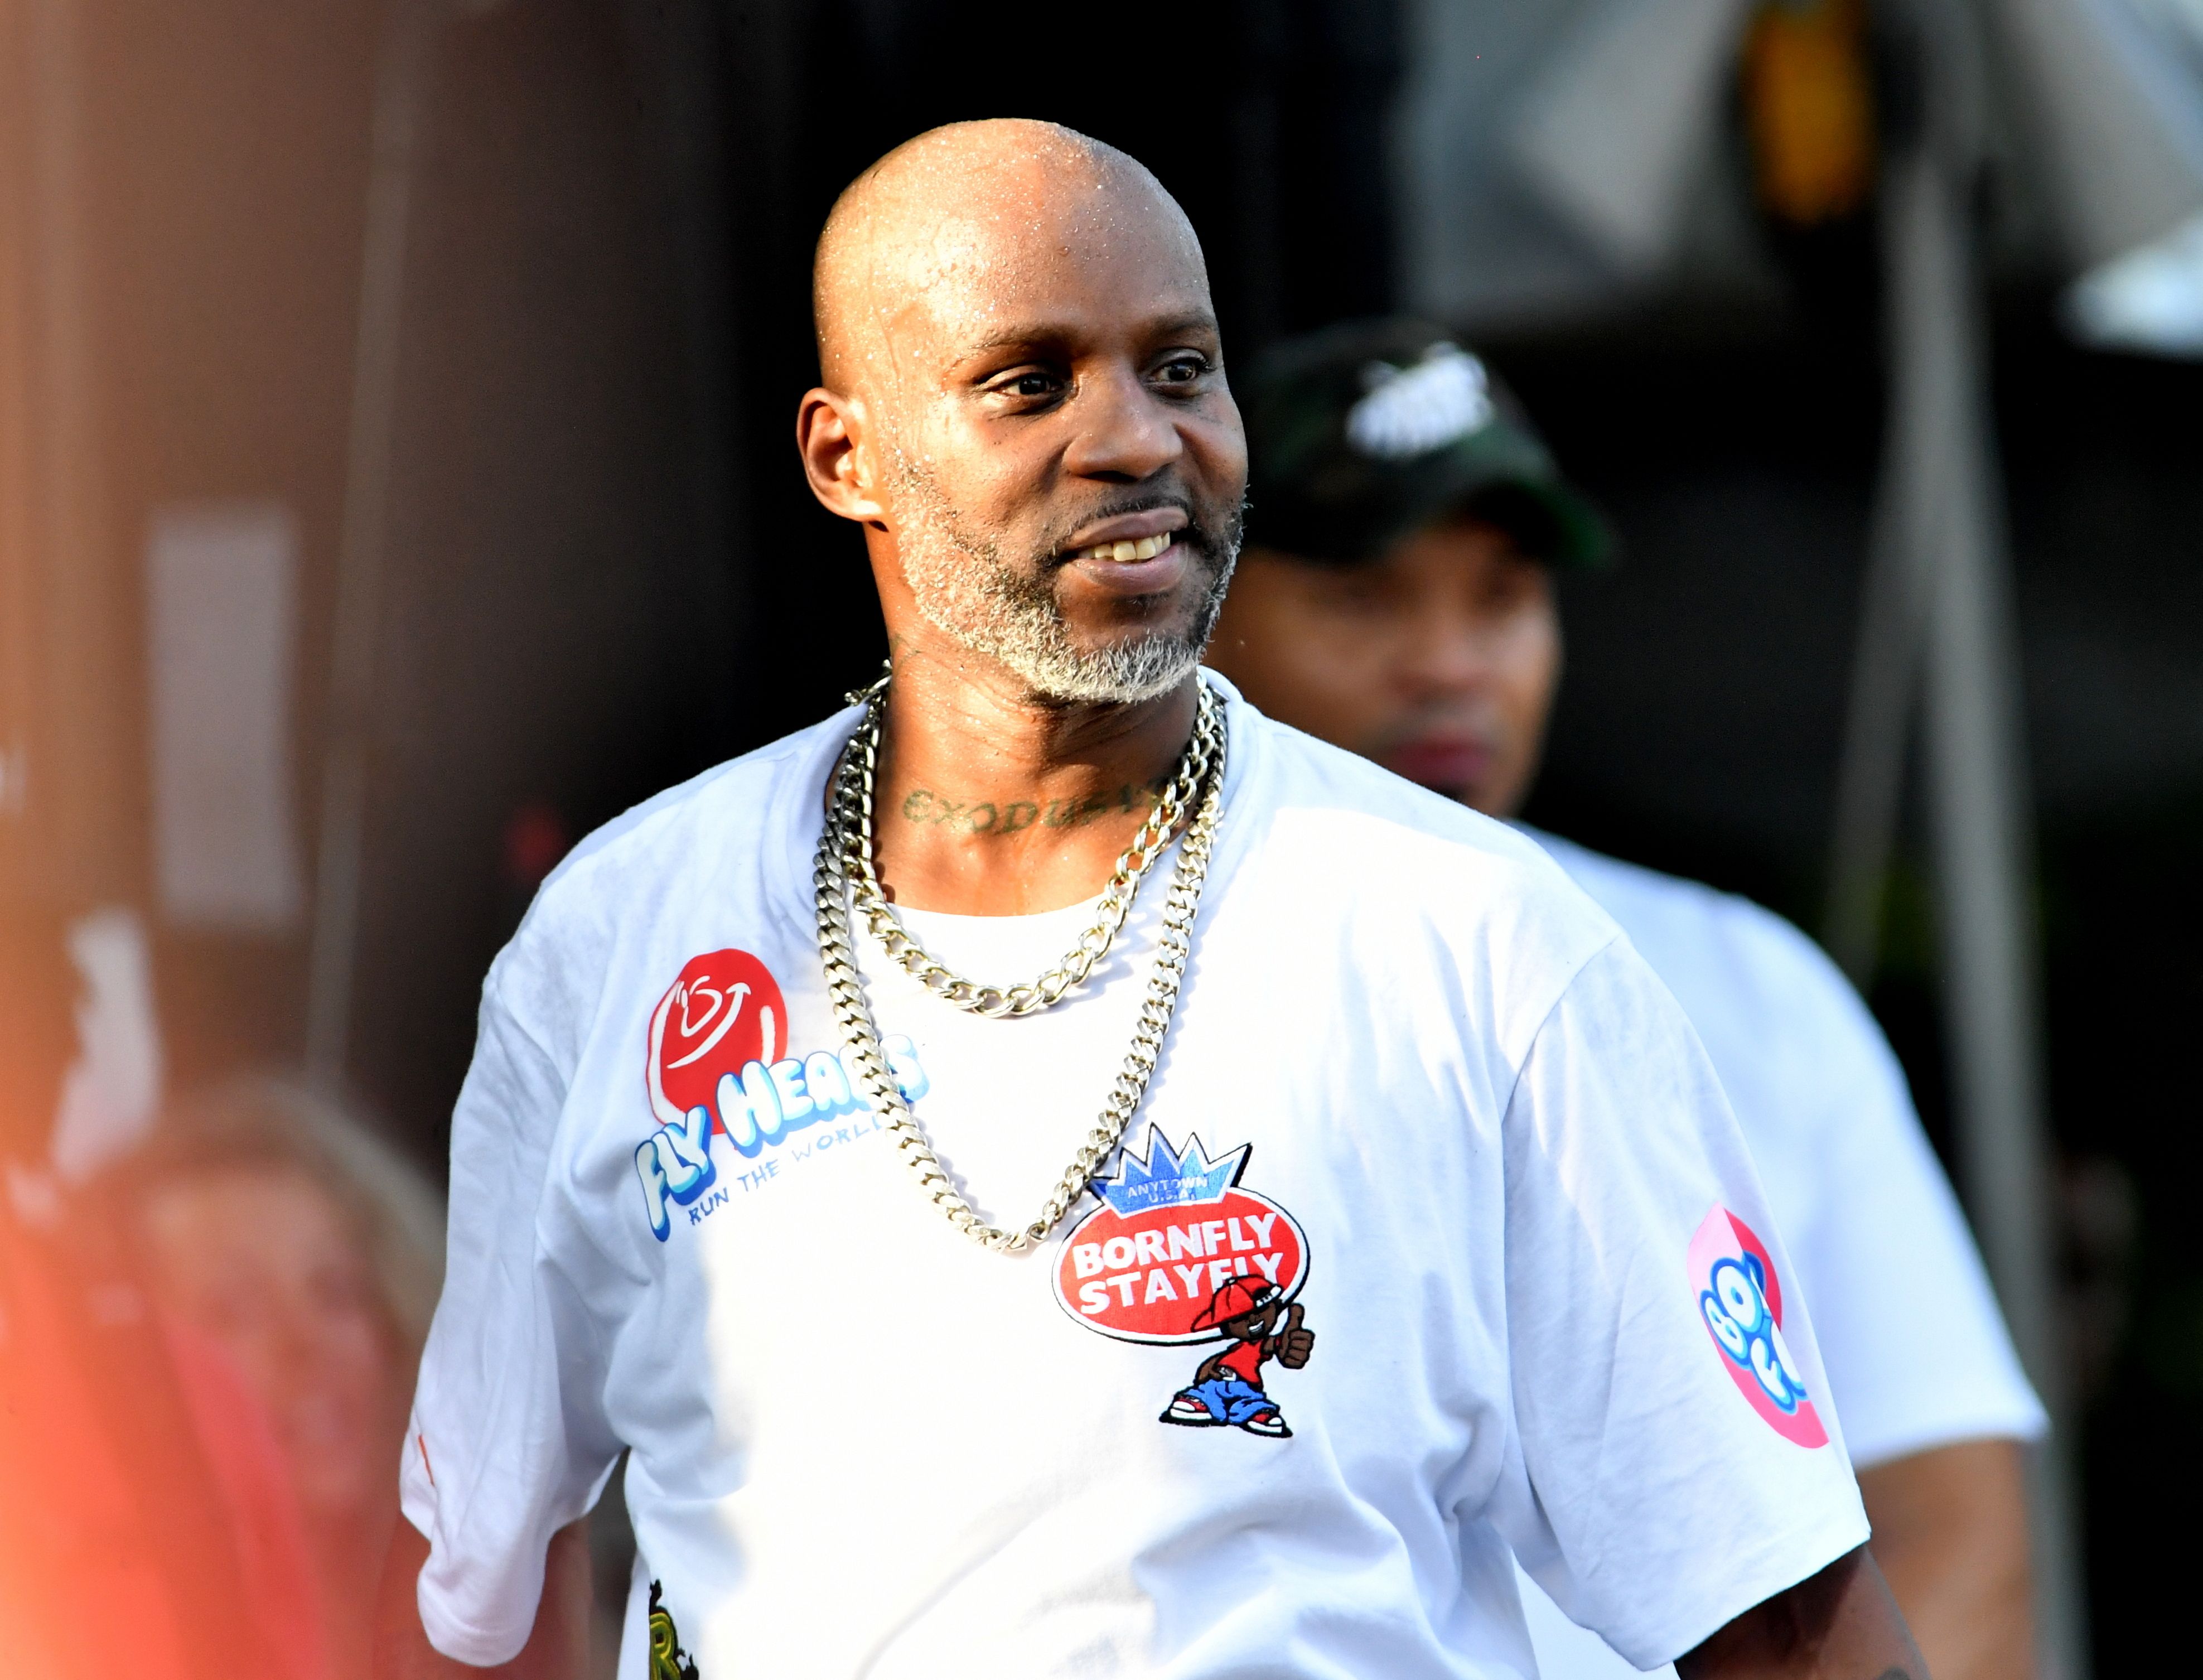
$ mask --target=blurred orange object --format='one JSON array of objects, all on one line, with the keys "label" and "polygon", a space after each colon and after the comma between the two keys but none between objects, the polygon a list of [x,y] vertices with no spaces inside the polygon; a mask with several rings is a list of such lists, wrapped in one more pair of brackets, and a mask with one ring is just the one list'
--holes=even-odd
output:
[{"label": "blurred orange object", "polygon": [[1810,227],[1844,218],[1863,209],[1871,196],[1875,170],[1875,115],[1863,0],[1775,0],[1758,8],[1745,37],[1742,65],[1743,102],[1758,198],[1768,214],[1794,227]]},{"label": "blurred orange object", "polygon": [[0,1642],[10,1680],[87,1680],[125,1672],[138,1680],[319,1680],[328,1671],[304,1541],[281,1453],[254,1399],[209,1343],[160,1322],[134,1281],[78,1233],[34,1227],[0,1198]]}]

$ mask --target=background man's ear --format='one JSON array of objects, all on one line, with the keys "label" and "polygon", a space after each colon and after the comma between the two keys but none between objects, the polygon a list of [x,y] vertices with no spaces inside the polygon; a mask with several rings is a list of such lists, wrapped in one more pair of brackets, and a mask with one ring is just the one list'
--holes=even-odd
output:
[{"label": "background man's ear", "polygon": [[874,476],[865,441],[865,413],[860,401],[816,387],[801,399],[797,422],[797,443],[812,493],[830,512],[854,521],[877,524],[883,522],[885,510],[873,494]]}]

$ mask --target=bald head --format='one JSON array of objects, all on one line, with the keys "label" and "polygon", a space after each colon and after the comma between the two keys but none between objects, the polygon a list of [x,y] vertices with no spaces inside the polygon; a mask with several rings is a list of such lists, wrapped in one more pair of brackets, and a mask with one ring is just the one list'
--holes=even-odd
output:
[{"label": "bald head", "polygon": [[1001,121],[956,125],[927,133],[883,158],[843,192],[818,243],[814,292],[823,379],[799,404],[796,439],[813,492],[830,512],[861,524],[897,660],[937,659],[962,673],[984,665],[997,681],[1051,701],[1127,701],[1165,693],[1190,677],[1236,553],[1246,460],[1197,240],[1182,212],[1145,169],[1118,151],[1052,124]]},{"label": "bald head", "polygon": [[1053,122],[997,118],[948,125],[918,136],[879,159],[842,191],[827,220],[813,259],[813,306],[823,379],[836,390],[875,387],[900,364],[897,337],[950,318],[983,334],[989,301],[1001,299],[1043,265],[1067,261],[1153,260],[1158,253],[1187,267],[1205,294],[1206,274],[1197,239],[1180,208],[1145,167],[1120,151]]}]

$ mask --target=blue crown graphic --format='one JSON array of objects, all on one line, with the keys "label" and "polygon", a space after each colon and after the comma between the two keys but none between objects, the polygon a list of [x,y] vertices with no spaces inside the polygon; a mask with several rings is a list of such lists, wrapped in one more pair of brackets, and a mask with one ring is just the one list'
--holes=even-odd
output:
[{"label": "blue crown graphic", "polygon": [[1252,1145],[1244,1144],[1212,1161],[1196,1134],[1190,1134],[1183,1151],[1174,1151],[1159,1127],[1149,1127],[1149,1153],[1145,1158],[1135,1156],[1127,1146],[1119,1171],[1113,1178],[1095,1180],[1094,1190],[1122,1216],[1158,1208],[1221,1201],[1244,1168]]}]

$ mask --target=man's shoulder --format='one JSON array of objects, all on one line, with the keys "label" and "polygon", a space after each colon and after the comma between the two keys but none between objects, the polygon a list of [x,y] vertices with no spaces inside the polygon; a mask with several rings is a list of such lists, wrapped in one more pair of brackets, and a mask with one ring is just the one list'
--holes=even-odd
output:
[{"label": "man's shoulder", "polygon": [[1538,844],[1515,829],[1454,800],[1418,786],[1361,756],[1267,717],[1249,705],[1243,707],[1251,729],[1258,731],[1273,778],[1271,803],[1279,817],[1289,821],[1312,821],[1355,831],[1379,859],[1391,852],[1457,853],[1463,861],[1485,860],[1567,892],[1567,878]]},{"label": "man's shoulder", "polygon": [[538,902],[554,901],[581,893],[637,867],[653,871],[669,859],[690,855],[700,833],[709,831],[718,844],[754,848],[768,843],[776,823],[787,816],[786,801],[801,784],[820,780],[824,764],[849,732],[848,718],[840,713],[714,766],[641,802],[583,837],[545,881]]},{"label": "man's shoulder", "polygon": [[1608,912],[1657,966],[1656,949],[1717,954],[1744,978],[1785,981],[1849,993],[1849,985],[1817,944],[1789,920],[1745,896],[1592,850],[1561,837],[1526,830],[1574,880]]},{"label": "man's shoulder", "polygon": [[1779,1070],[1783,1081],[1828,1080],[1836,1069],[1872,1070],[1882,1082],[1895,1065],[1880,1029],[1852,985],[1816,943],[1789,920],[1742,896],[1605,855],[1555,836],[1535,833],[1561,866],[1606,910],[1681,1003],[1728,1080],[1741,1080],[1740,1057],[1762,1068]]},{"label": "man's shoulder", "polygon": [[543,1019],[587,1012],[588,1000],[629,945],[647,945],[651,929],[660,918],[708,901],[729,911],[735,920],[762,925],[794,881],[808,882],[807,863],[793,860],[800,802],[822,792],[828,764],[848,731],[847,716],[839,715],[712,767],[645,801],[585,837],[545,881],[514,937],[493,963],[489,984]]},{"label": "man's shoulder", "polygon": [[1326,898],[1360,920],[1379,922],[1403,938],[1411,926],[1426,926],[1459,952],[1475,946],[1484,961],[1535,993],[1548,993],[1615,936],[1615,922],[1534,842],[1507,825],[1398,777],[1363,758],[1248,709],[1250,731],[1259,731],[1265,784],[1259,834],[1251,843],[1261,869],[1300,883],[1323,882]]}]

